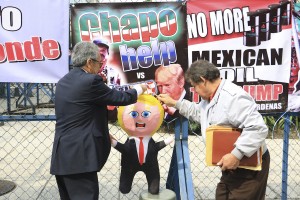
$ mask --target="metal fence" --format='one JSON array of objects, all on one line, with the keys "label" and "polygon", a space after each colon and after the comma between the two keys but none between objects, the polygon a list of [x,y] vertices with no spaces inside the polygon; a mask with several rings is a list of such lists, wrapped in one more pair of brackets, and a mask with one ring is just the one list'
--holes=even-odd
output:
[{"label": "metal fence", "polygon": [[[54,136],[55,123],[53,90],[56,86],[52,84],[36,84],[2,83],[0,86],[0,145],[1,153],[0,168],[1,174],[0,179],[12,181],[17,184],[16,189],[0,198],[1,199],[59,199],[58,191],[54,177],[49,172],[52,147]],[[109,158],[105,166],[99,174],[100,194],[101,199],[137,199],[140,192],[147,189],[146,179],[144,174],[140,172],[135,176],[133,187],[131,192],[126,195],[121,194],[118,190],[120,171],[120,153],[113,148]],[[166,147],[159,152],[158,160],[160,164],[161,184],[161,188],[165,188],[172,152],[173,144]],[[125,142],[127,135],[114,123],[109,124],[110,131],[120,142]],[[153,136],[156,141],[167,138],[170,134],[168,133],[158,133]]]},{"label": "metal fence", "polygon": [[[17,186],[15,190],[0,197],[0,199],[7,199],[11,200],[18,199],[59,199],[58,191],[54,177],[49,173],[50,159],[54,134],[55,121],[54,110],[54,97],[55,85],[51,84],[38,84],[2,83],[0,85],[0,157],[0,179],[14,181]],[[299,135],[294,131],[286,131],[289,140],[284,140],[277,132],[274,138],[271,133],[267,142],[271,157],[271,165],[266,195],[266,199],[300,199],[300,169],[299,165],[300,161],[300,156]],[[200,135],[190,132],[187,141],[190,162],[191,180],[188,180],[190,185],[187,189],[193,192],[193,199],[214,199],[215,188],[220,176],[220,169],[216,167],[206,167],[205,162],[205,146]],[[144,174],[139,172],[135,177],[132,190],[129,194],[125,195],[121,194],[118,190],[120,171],[120,153],[113,148],[109,158],[104,168],[99,174],[100,199],[138,199],[141,192],[147,189],[147,182]],[[158,160],[160,165],[161,183],[160,185],[161,189],[166,188],[167,181],[177,181],[167,176],[172,169],[171,164],[173,150],[176,145],[174,143],[159,151]],[[167,138],[170,134],[174,134],[174,130],[175,122],[168,124],[164,124],[164,128],[154,135],[154,139],[157,141]],[[122,142],[126,140],[127,135],[113,122],[110,126],[110,133]],[[283,151],[285,143],[288,142],[287,148]],[[285,185],[285,173],[287,182]],[[283,155],[288,155],[285,159]],[[288,163],[283,163],[284,159]]]},{"label": "metal fence", "polygon": [[[18,186],[11,192],[0,196],[0,200],[5,199],[13,200],[18,199],[24,200],[33,199],[59,199],[58,191],[54,177],[49,172],[55,124],[54,105],[54,98],[55,84],[4,83],[0,83],[0,179],[13,181]],[[299,136],[296,131],[290,131],[288,128],[276,137],[270,132],[267,142],[271,157],[270,171],[266,195],[266,199],[300,199],[300,155]],[[221,173],[218,167],[206,167],[205,162],[205,144],[198,132],[190,131],[187,140],[181,143],[186,149],[181,152],[188,151],[189,166],[185,166],[191,170],[191,177],[187,181],[187,191],[193,194],[192,199],[214,199],[215,189]],[[118,191],[121,154],[113,148],[107,163],[98,175],[99,179],[100,199],[110,200],[117,199],[138,199],[141,192],[147,189],[146,179],[144,173],[138,173],[134,178],[132,191],[125,196]],[[158,159],[160,166],[161,181],[160,186],[162,190],[168,184],[176,184],[177,179],[170,175],[170,171],[176,170],[181,171],[170,163],[174,160],[173,151],[181,140],[162,149],[159,153]],[[154,135],[154,139],[158,141],[167,138],[170,134],[174,134],[175,122],[164,124],[164,128]],[[110,133],[123,143],[126,139],[127,135],[114,123],[110,123]],[[130,2],[134,0],[70,0],[70,3],[85,3]],[[291,124],[286,119],[287,127]],[[138,1],[133,2],[143,2],[144,0]],[[180,160],[175,160],[180,164]]]}]

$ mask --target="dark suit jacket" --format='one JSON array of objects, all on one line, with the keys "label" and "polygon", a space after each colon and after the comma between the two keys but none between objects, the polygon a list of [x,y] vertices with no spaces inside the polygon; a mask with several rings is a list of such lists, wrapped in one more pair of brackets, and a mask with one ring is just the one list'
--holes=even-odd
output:
[{"label": "dark suit jacket", "polygon": [[[141,167],[138,157],[137,153],[136,144],[134,139],[127,139],[125,143],[123,144],[118,142],[116,146],[114,147],[122,154],[121,157],[121,166],[128,169],[132,168],[137,169]],[[158,162],[157,158],[158,154],[158,151],[165,147],[166,145],[164,141],[157,142],[157,143],[151,138],[149,141],[147,154],[146,156],[145,163],[142,165],[145,165],[146,169],[147,167],[156,166],[158,167]]]},{"label": "dark suit jacket", "polygon": [[56,88],[55,108],[56,120],[56,125],[51,164],[50,173],[56,175],[64,175],[98,171],[103,167],[109,155],[111,146],[109,136],[107,114],[107,105],[113,105],[117,106],[135,103],[137,99],[137,94],[136,90],[129,90],[125,92],[109,89],[100,76],[86,73],[80,68],[74,68],[57,83]]}]

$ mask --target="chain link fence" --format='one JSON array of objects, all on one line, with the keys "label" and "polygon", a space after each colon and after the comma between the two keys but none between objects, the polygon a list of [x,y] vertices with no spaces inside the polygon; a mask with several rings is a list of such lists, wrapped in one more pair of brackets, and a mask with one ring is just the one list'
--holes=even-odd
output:
[{"label": "chain link fence", "polygon": [[[214,199],[214,195],[215,189],[221,175],[220,169],[216,167],[206,167],[205,162],[205,146],[203,141],[201,137],[197,135],[198,136],[189,136],[189,147],[194,188],[195,199]],[[283,156],[283,138],[279,139],[267,139],[267,143],[271,158],[270,169],[267,188],[266,193],[266,199],[282,199],[282,190],[283,162],[282,164]],[[287,199],[300,199],[300,188],[299,184],[300,180],[300,168],[298,164],[300,160],[299,154],[300,152],[300,142],[299,138],[296,133],[292,133],[291,138],[295,138],[289,140],[288,163],[288,178]],[[271,131],[270,133],[268,138],[271,138]]]},{"label": "chain link fence", "polygon": [[[49,200],[51,199],[58,200],[59,196],[55,178],[49,172],[52,147],[55,127],[54,104],[54,98],[55,84],[2,83],[0,84],[0,179],[5,180],[13,181],[17,186],[13,191],[2,196],[0,196],[0,200],[5,199],[13,200],[18,199],[24,200],[33,199]],[[194,190],[194,199],[198,200],[203,199],[214,199],[215,189],[221,174],[220,169],[216,167],[206,167],[205,162],[205,145],[200,132],[190,130],[188,141],[191,165],[193,188],[188,188]],[[98,173],[100,194],[100,199],[110,200],[117,199],[138,199],[140,194],[143,190],[147,190],[147,183],[145,175],[140,172],[136,174],[133,183],[133,187],[130,193],[126,195],[121,194],[118,189],[119,182],[121,154],[113,148],[107,162],[103,169]],[[270,171],[266,195],[266,199],[282,199],[283,153],[283,145],[282,133],[277,137],[273,137],[271,131],[267,143],[271,157],[271,162]],[[300,169],[299,165],[300,161],[300,144],[299,135],[296,131],[292,131],[289,136],[288,157],[287,199],[300,199]],[[174,143],[160,150],[158,157],[160,167],[161,181],[160,185],[161,189],[166,188],[167,179],[170,168],[171,159],[173,151]],[[165,123],[160,131],[154,135],[154,140],[159,141],[165,139],[174,133],[174,122],[167,124]],[[125,142],[127,136],[125,132],[120,129],[116,122],[109,125],[110,133],[116,137],[120,142]],[[131,2],[134,0],[71,0],[70,3],[96,3],[119,2]],[[133,2],[144,2],[144,0],[138,1]],[[164,0],[167,2],[171,0]]]},{"label": "chain link fence", "polygon": [[[15,83],[5,84],[2,83],[0,88],[0,107],[1,111],[0,120],[0,143],[1,155],[0,166],[1,174],[0,179],[13,181],[18,186],[13,191],[0,197],[0,199],[10,199],[8,200],[20,199],[24,200],[31,199],[59,199],[58,191],[55,179],[49,172],[51,155],[55,126],[55,122],[53,97],[55,89],[55,84],[19,84]],[[205,146],[201,136],[197,132],[190,131],[188,140],[192,174],[193,187],[195,199],[214,199],[215,188],[220,176],[220,169],[216,167],[206,167],[205,162]],[[126,195],[121,194],[118,190],[120,171],[120,166],[121,154],[112,148],[110,156],[105,166],[98,175],[99,179],[100,199],[138,199],[140,194],[143,190],[147,190],[147,182],[145,176],[142,172],[137,173],[134,179],[132,191]],[[271,156],[271,164],[266,196],[266,199],[281,199],[282,195],[283,157],[283,140],[279,133],[275,133],[275,137],[270,133],[267,143]],[[288,161],[288,190],[287,199],[300,199],[300,169],[299,165],[300,161],[300,143],[299,136],[296,131],[291,131],[289,140]],[[162,149],[159,153],[158,159],[160,166],[161,181],[160,185],[161,189],[166,188],[166,184],[169,171],[174,143]],[[154,140],[159,141],[165,139],[175,132],[173,130],[174,124],[172,121],[170,124],[164,124],[162,129],[154,135]],[[123,143],[127,137],[125,132],[121,130],[117,123],[110,123],[110,133]]]},{"label": "chain link fence", "polygon": [[[50,84],[23,84],[11,83],[9,84],[1,84],[0,101],[1,120],[0,131],[0,143],[1,155],[0,166],[1,174],[0,179],[12,181],[17,185],[16,189],[0,198],[1,199],[59,199],[58,190],[56,184],[55,177],[49,174],[52,146],[54,137],[55,125],[53,96],[52,92],[56,85]],[[147,190],[147,183],[145,175],[141,172],[137,173],[134,180],[132,191],[126,195],[121,194],[118,190],[119,182],[121,154],[116,150],[112,148],[111,154],[105,166],[98,175],[99,181],[100,195],[101,199],[137,199],[139,195],[143,190]],[[159,153],[158,158],[160,166],[161,182],[160,184],[161,188],[165,188],[174,144],[171,144],[162,149]],[[127,135],[116,123],[110,123],[110,133],[116,137],[120,142],[124,143],[127,139]],[[153,137],[156,142],[165,139],[171,135],[168,133],[157,133]]]}]

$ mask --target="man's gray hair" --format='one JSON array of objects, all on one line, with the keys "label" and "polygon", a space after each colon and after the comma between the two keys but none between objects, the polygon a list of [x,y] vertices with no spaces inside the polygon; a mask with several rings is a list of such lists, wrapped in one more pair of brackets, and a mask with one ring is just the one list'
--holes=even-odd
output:
[{"label": "man's gray hair", "polygon": [[90,42],[79,42],[74,46],[71,57],[73,67],[81,67],[85,65],[87,60],[89,59],[93,59],[97,60],[97,59],[99,55],[99,51],[97,45],[94,44]]},{"label": "man's gray hair", "polygon": [[201,83],[202,81],[203,80],[199,77],[202,77],[212,82],[220,77],[220,72],[218,68],[213,64],[205,60],[198,60],[194,62],[193,62],[190,67],[187,71],[185,76],[187,81],[197,83]]}]

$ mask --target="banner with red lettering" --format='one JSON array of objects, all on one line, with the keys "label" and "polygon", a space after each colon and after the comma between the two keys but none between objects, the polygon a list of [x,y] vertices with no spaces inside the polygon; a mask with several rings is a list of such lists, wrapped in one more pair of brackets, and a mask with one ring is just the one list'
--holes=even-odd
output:
[{"label": "banner with red lettering", "polygon": [[[109,56],[106,68],[103,70],[107,77],[107,82],[108,86],[122,90],[127,90],[130,85],[143,82],[147,83],[149,87],[148,93],[156,94],[161,93],[165,93],[169,94],[176,99],[184,98],[188,95],[185,89],[184,72],[188,69],[187,49],[186,6],[179,2],[143,2],[139,3],[127,3],[83,4],[75,4],[71,9],[72,46],[78,42],[83,41],[105,40],[109,47]],[[171,111],[165,108],[168,113],[173,115],[175,111]]]},{"label": "banner with red lettering", "polygon": [[68,62],[69,46],[69,1],[53,0],[28,0],[24,1],[14,0],[8,1],[1,1],[0,6],[0,64],[0,82],[20,82],[43,83],[55,83],[64,75],[68,72],[69,66]]},{"label": "banner with red lettering", "polygon": [[189,64],[198,59],[204,59],[213,63],[220,69],[222,77],[230,80],[243,87],[255,99],[258,106],[258,110],[262,113],[282,112],[287,109],[289,80],[290,76],[291,56],[291,6],[290,1],[282,0],[263,0],[249,1],[231,0],[225,1],[221,0],[207,1],[200,1],[192,0],[187,2],[188,48]]},{"label": "banner with red lettering", "polygon": [[173,3],[167,2],[162,3],[156,2],[149,2],[145,3],[127,3],[83,4],[75,4],[71,9],[72,44],[74,45],[80,41],[92,41],[95,39],[103,39],[107,41],[109,46],[108,76],[108,78],[115,81],[108,82],[108,85],[115,85],[116,79],[119,78],[118,84],[122,85],[130,83],[146,81],[155,79],[154,74],[156,69],[162,65],[167,66],[173,63],[178,63],[185,71],[187,67],[187,49],[186,24],[185,20],[186,14],[186,7],[177,2]]}]

